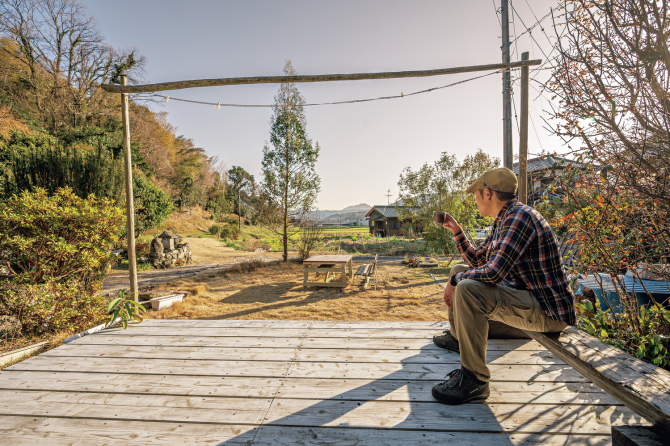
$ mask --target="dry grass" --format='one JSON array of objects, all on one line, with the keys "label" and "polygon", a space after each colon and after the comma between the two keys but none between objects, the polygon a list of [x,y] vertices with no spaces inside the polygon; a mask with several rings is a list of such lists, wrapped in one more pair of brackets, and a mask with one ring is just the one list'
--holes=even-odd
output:
[{"label": "dry grass", "polygon": [[167,220],[162,224],[160,228],[155,228],[145,232],[144,236],[156,237],[165,230],[169,230],[182,236],[198,234],[209,234],[209,228],[216,223],[211,218],[211,213],[198,206],[194,206],[187,212],[180,212],[177,210],[171,213]]},{"label": "dry grass", "polygon": [[428,270],[411,268],[397,264],[379,264],[379,284],[376,291],[372,285],[365,291],[353,291],[350,285],[343,289],[308,287],[302,287],[303,270],[301,265],[291,262],[287,264],[274,262],[266,266],[251,261],[243,263],[224,273],[200,277],[197,281],[183,280],[164,287],[188,290],[192,293],[184,301],[164,310],[147,313],[147,318],[159,319],[176,318],[211,319],[273,319],[296,320],[446,320],[448,315],[442,299],[442,290],[427,274],[431,272],[446,280],[447,269]]},{"label": "dry grass", "polygon": [[8,141],[12,131],[18,131],[24,133],[30,133],[30,129],[28,127],[24,122],[19,119],[15,118],[11,111],[8,107],[0,106],[0,137],[6,141]]}]

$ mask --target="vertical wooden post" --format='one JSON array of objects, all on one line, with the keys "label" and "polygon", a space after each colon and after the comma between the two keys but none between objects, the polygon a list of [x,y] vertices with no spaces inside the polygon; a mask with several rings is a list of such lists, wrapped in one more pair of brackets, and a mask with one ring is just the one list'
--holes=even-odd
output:
[{"label": "vertical wooden post", "polygon": [[[521,67],[521,105],[519,149],[519,172],[518,195],[519,199],[522,203],[527,204],[528,195],[527,187],[528,183],[527,178],[528,137],[529,103],[528,104],[529,92],[529,67]],[[522,54],[522,60],[529,60],[529,54],[527,51]]]},{"label": "vertical wooden post", "polygon": [[[130,292],[131,298],[136,302],[139,300],[138,295],[137,274],[134,231],[135,230],[134,219],[134,213],[133,190],[131,149],[129,123],[129,99],[127,94],[121,94],[123,135],[124,162],[126,200],[127,234],[127,245],[129,272]],[[127,79],[126,75],[121,75],[121,85],[127,85]]]}]

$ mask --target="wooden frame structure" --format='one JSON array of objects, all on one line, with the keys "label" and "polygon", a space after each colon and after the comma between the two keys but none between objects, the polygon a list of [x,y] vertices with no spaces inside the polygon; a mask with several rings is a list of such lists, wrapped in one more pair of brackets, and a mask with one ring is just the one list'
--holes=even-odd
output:
[{"label": "wooden frame structure", "polygon": [[[121,93],[123,125],[124,164],[125,176],[127,229],[128,239],[130,294],[134,300],[138,301],[137,272],[135,255],[134,220],[131,155],[129,121],[128,93],[145,93],[169,90],[217,86],[269,83],[285,83],[322,82],[421,77],[484,71],[522,69],[522,98],[519,179],[522,184],[526,184],[526,172],[528,121],[528,79],[529,67],[542,64],[542,59],[529,60],[528,52],[524,52],[521,61],[513,62],[428,70],[391,72],[286,76],[270,76],[190,80],[141,85],[127,85],[126,75],[121,75],[121,85],[109,84],[102,84],[101,88],[109,93]],[[525,192],[518,197],[523,203],[526,199]]]},{"label": "wooden frame structure", "polygon": [[[303,286],[336,287],[345,288],[347,285],[347,274],[353,283],[353,270],[352,255],[317,255],[303,261],[304,275]],[[308,282],[309,273],[326,273],[326,279],[322,282]],[[340,281],[328,282],[328,275],[342,273],[342,277]]]}]

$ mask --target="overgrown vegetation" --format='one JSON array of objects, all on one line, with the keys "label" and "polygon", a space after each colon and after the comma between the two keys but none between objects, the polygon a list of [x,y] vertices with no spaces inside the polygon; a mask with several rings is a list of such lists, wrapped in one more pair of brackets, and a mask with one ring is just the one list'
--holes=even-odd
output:
[{"label": "overgrown vegetation", "polygon": [[559,106],[551,112],[556,123],[553,129],[573,151],[575,162],[559,180],[545,192],[546,201],[541,209],[551,211],[558,229],[573,237],[576,248],[575,273],[584,274],[598,272],[609,278],[621,301],[621,311],[615,314],[611,308],[594,308],[586,303],[579,308],[589,316],[581,318],[580,326],[593,335],[659,366],[668,367],[668,302],[659,302],[648,292],[649,306],[642,306],[621,275],[627,273],[633,276],[638,291],[643,288],[640,273],[654,265],[659,279],[670,281],[670,200],[668,192],[670,185],[670,51],[670,9],[667,2],[628,0],[616,2],[601,0],[570,0],[565,3],[566,37],[558,41],[552,76],[547,88],[556,96]]},{"label": "overgrown vegetation", "polygon": [[406,168],[401,175],[398,184],[400,191],[399,197],[403,207],[398,207],[403,225],[411,226],[415,235],[420,228],[427,247],[445,255],[456,250],[450,230],[432,224],[432,211],[442,211],[450,214],[465,227],[481,227],[491,224],[493,220],[480,217],[473,196],[464,192],[473,181],[485,172],[499,166],[499,159],[491,157],[479,149],[475,154],[466,156],[463,162],[459,162],[454,154],[442,153],[441,157],[432,165],[426,163],[416,171]]},{"label": "overgrown vegetation", "polygon": [[20,324],[20,334],[25,335],[39,335],[67,329],[73,331],[87,328],[105,316],[105,299],[98,294],[102,280],[112,261],[110,250],[118,240],[118,229],[123,221],[123,213],[111,200],[92,197],[84,199],[78,197],[69,189],[60,190],[51,196],[44,190],[38,189],[34,192],[27,191],[0,203],[0,265],[2,272],[0,279],[0,314],[16,318]]}]

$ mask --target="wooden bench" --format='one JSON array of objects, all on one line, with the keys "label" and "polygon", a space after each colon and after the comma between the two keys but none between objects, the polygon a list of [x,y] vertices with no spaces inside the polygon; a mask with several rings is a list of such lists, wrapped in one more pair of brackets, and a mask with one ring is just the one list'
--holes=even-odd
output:
[{"label": "wooden bench", "polygon": [[352,283],[352,288],[356,291],[355,284],[355,280],[358,275],[364,280],[364,285],[363,290],[367,290],[367,287],[370,279],[374,274],[374,285],[376,291],[377,283],[377,264],[378,254],[375,254],[375,258],[374,263],[370,264],[365,264],[361,265],[353,276]]},{"label": "wooden bench", "polygon": [[[660,440],[670,436],[670,372],[634,357],[581,331],[575,327],[568,327],[559,334],[542,333],[526,331],[529,336],[598,386],[603,390],[651,423],[654,427],[630,427],[630,429],[620,429],[615,433],[612,427],[614,445],[660,445],[669,443]],[[644,442],[638,439],[644,437]]]}]

